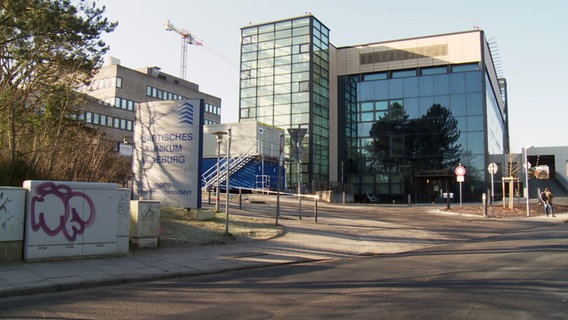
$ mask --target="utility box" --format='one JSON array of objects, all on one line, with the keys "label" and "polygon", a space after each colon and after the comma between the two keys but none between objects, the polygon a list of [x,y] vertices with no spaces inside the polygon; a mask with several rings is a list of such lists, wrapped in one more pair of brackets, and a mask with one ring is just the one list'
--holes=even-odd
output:
[{"label": "utility box", "polygon": [[130,212],[131,192],[131,188],[118,188],[118,195],[119,199],[117,209],[117,224],[116,253],[120,255],[125,255],[129,253],[130,224]]},{"label": "utility box", "polygon": [[22,260],[23,252],[25,204],[26,192],[25,188],[11,187],[0,187],[0,262],[17,261]]},{"label": "utility box", "polygon": [[160,202],[155,200],[132,200],[130,203],[130,232],[131,242],[138,247],[157,247],[160,233]]},{"label": "utility box", "polygon": [[67,257],[116,254],[117,224],[117,209],[119,200],[118,185],[110,183],[72,182],[64,181],[41,181],[29,180],[24,182],[24,188],[28,190],[26,210],[26,217],[24,259],[29,260],[59,257]]}]

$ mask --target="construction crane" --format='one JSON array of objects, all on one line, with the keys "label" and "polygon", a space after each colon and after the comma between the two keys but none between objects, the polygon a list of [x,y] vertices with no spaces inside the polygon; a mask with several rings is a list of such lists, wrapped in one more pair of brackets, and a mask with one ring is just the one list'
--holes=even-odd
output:
[{"label": "construction crane", "polygon": [[164,23],[165,31],[174,31],[180,35],[181,35],[181,57],[180,74],[180,78],[184,79],[186,78],[187,64],[187,48],[188,44],[196,46],[203,46],[212,53],[234,66],[239,66],[239,64],[233,61],[224,54],[218,50],[209,45],[199,38],[194,34],[185,29],[178,28],[172,24],[168,19]]},{"label": "construction crane", "polygon": [[191,33],[187,29],[179,28],[174,25],[167,19],[164,23],[164,27],[166,31],[173,31],[181,35],[181,54],[180,77],[182,79],[186,79],[187,65],[187,50],[188,44],[199,46],[203,45],[203,42],[197,38]]}]

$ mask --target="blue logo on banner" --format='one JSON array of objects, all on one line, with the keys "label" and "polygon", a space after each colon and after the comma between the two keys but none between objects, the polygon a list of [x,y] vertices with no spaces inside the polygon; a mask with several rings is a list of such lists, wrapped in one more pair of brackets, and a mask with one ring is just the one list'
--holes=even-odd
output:
[{"label": "blue logo on banner", "polygon": [[192,104],[186,102],[178,107],[179,121],[179,123],[187,124],[189,125],[193,125],[194,107]]}]

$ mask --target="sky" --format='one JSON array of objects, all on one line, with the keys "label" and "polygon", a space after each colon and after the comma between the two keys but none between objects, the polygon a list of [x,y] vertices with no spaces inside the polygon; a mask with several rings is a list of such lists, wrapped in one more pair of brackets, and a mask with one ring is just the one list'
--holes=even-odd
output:
[{"label": "sky", "polygon": [[221,122],[238,122],[240,29],[250,24],[257,24],[295,17],[311,13],[330,29],[330,42],[337,47],[472,30],[477,27],[484,30],[487,38],[496,45],[501,74],[507,79],[508,87],[511,151],[520,153],[523,146],[568,146],[568,1],[562,0],[529,1],[525,0],[480,0],[476,1],[454,0],[282,0],[278,1],[268,0],[97,0],[98,5],[106,7],[105,16],[119,24],[114,32],[101,36],[111,49],[107,55],[119,58],[124,66],[135,69],[147,66],[159,66],[163,72],[180,77],[181,53],[181,37],[173,31],[165,31],[164,21],[168,20],[179,29],[186,29],[207,45],[201,46],[189,46],[187,54],[187,80],[198,84],[201,91],[222,99]]}]

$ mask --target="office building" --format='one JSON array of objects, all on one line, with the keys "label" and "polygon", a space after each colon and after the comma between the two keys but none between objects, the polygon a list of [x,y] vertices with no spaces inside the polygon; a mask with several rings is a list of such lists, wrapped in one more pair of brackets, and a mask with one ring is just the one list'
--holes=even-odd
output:
[{"label": "office building", "polygon": [[131,69],[121,65],[119,59],[110,57],[104,65],[93,78],[89,86],[82,88],[83,92],[92,98],[90,104],[81,107],[84,111],[83,118],[87,125],[100,129],[112,140],[132,142],[132,138],[135,118],[135,110],[138,103],[162,100],[174,100],[191,98],[204,99],[205,103],[205,111],[204,120],[205,124],[220,124],[221,104],[221,99],[211,95],[201,92],[198,85],[174,76],[161,72],[159,67],[146,67],[138,69]]},{"label": "office building", "polygon": [[[240,122],[257,121],[285,129],[307,128],[307,133],[299,148],[286,133],[286,153],[290,159],[287,169],[290,185],[298,181],[313,191],[324,188],[347,189],[357,200],[376,199],[382,202],[406,202],[409,196],[412,202],[442,201],[463,192],[463,201],[479,201],[490,186],[491,177],[486,169],[491,162],[503,169],[507,166],[508,139],[508,111],[505,79],[497,74],[490,46],[483,30],[476,29],[467,31],[340,47],[330,44],[330,30],[311,14],[294,18],[242,27],[241,38]],[[462,183],[457,181],[454,170],[460,164],[467,169]],[[294,176],[294,162],[297,157],[301,160],[301,177]],[[500,170],[494,178],[500,178]]]},{"label": "office building", "polygon": [[307,129],[307,133],[303,138],[301,146],[291,144],[290,135],[286,134],[286,152],[290,157],[301,161],[301,176],[298,178],[298,170],[293,170],[294,165],[289,161],[290,186],[299,181],[313,185],[321,185],[329,182],[330,166],[330,116],[329,29],[312,16],[287,20],[255,26],[249,26],[242,29],[240,93],[240,113],[239,122],[256,121],[285,129]]}]

